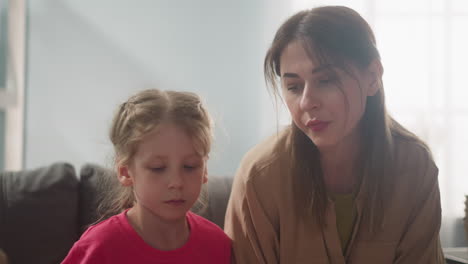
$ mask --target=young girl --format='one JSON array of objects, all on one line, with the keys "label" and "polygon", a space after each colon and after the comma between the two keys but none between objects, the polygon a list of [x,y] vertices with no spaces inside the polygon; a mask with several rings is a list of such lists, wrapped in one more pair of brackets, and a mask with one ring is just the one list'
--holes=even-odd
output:
[{"label": "young girl", "polygon": [[[281,93],[293,121],[290,127],[257,146],[245,156],[235,178],[226,216],[225,229],[233,240],[234,255],[238,264],[249,263],[265,264],[308,263],[411,264],[415,263],[434,264],[444,263],[439,242],[441,215],[437,168],[426,145],[386,113],[382,79],[383,69],[373,33],[366,21],[356,11],[340,6],[326,6],[300,12],[289,18],[278,30],[265,59],[265,75],[277,94]],[[402,63],[410,62],[409,58],[402,58]]]},{"label": "young girl", "polygon": [[219,227],[205,219],[189,211],[198,198],[203,184],[207,182],[207,161],[211,143],[211,128],[209,115],[196,95],[192,93],[154,90],[146,90],[135,95],[120,106],[114,119],[110,133],[110,138],[114,146],[118,181],[125,187],[120,200],[115,202],[121,206],[121,213],[90,227],[74,245],[68,255],[62,263],[69,264],[84,263],[88,264],[123,263],[198,263],[209,264],[230,263],[231,246],[230,240]]}]

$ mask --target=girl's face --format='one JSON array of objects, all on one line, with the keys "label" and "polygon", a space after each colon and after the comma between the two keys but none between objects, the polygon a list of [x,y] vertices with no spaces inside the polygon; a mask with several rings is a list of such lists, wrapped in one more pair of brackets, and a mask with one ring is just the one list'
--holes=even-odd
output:
[{"label": "girl's face", "polygon": [[206,157],[202,157],[196,152],[191,139],[184,130],[173,124],[166,123],[159,126],[143,138],[138,147],[131,164],[120,168],[120,174],[119,178],[122,184],[127,185],[133,185],[134,193],[139,211],[148,213],[159,220],[166,221],[175,221],[184,219],[187,212],[198,199],[202,185],[207,182],[207,176]]},{"label": "girl's face", "polygon": [[363,115],[365,109],[367,96],[375,95],[379,87],[376,78],[376,64],[372,63],[367,70],[363,71],[351,66],[352,76],[333,65],[320,65],[310,59],[308,54],[300,42],[292,41],[283,51],[280,58],[281,80],[283,97],[288,107],[294,123],[299,128],[310,138],[319,149],[323,149],[336,146],[346,138],[353,140],[357,138],[358,132],[358,125]]}]

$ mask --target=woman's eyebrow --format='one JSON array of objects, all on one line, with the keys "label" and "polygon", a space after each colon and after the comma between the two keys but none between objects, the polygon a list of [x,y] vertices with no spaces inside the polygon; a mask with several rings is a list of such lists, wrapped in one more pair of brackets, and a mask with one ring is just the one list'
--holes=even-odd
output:
[{"label": "woman's eyebrow", "polygon": [[[317,74],[321,72],[330,70],[335,67],[333,64],[324,64],[317,67],[312,70],[312,74]],[[294,73],[290,73],[286,72],[287,73],[283,73],[282,78],[299,78],[299,75]]]},{"label": "woman's eyebrow", "polygon": [[327,70],[330,70],[335,67],[333,64],[323,64],[319,66],[312,70],[312,74],[316,74]]},{"label": "woman's eyebrow", "polygon": [[298,75],[294,73],[284,73],[282,76],[282,78],[299,78],[299,75]]}]

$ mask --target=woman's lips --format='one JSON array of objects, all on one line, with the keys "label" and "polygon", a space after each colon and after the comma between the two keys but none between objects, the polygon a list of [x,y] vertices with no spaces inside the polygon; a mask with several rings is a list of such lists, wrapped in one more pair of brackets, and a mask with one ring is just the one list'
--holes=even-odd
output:
[{"label": "woman's lips", "polygon": [[306,123],[306,127],[310,128],[311,130],[315,132],[319,132],[325,130],[328,126],[330,122],[317,120],[316,119],[314,120],[310,120]]}]

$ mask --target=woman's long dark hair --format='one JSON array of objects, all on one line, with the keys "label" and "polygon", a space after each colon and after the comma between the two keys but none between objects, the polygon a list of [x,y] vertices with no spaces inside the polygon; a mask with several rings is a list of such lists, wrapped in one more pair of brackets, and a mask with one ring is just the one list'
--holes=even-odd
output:
[{"label": "woman's long dark hair", "polygon": [[[265,58],[264,64],[265,78],[275,95],[279,97],[280,56],[287,45],[294,41],[298,41],[303,44],[311,59],[321,64],[331,63],[351,75],[350,65],[363,70],[376,60],[380,62],[380,55],[377,49],[374,35],[368,23],[356,12],[350,8],[339,6],[325,6],[299,12],[288,19],[278,30]],[[380,79],[381,88],[374,96],[368,97],[365,111],[361,120],[361,130],[362,144],[358,161],[359,165],[356,173],[362,177],[361,187],[364,195],[364,205],[363,216],[369,225],[372,232],[383,225],[385,203],[385,199],[393,189],[392,182],[394,160],[393,155],[393,137],[398,135],[407,139],[416,141],[425,147],[423,142],[392,119],[386,110],[383,86]],[[314,143],[293,123],[289,129],[291,129],[293,162],[291,173],[295,179],[296,210],[306,217],[314,217],[323,227],[328,198],[320,161],[320,154]]]}]

